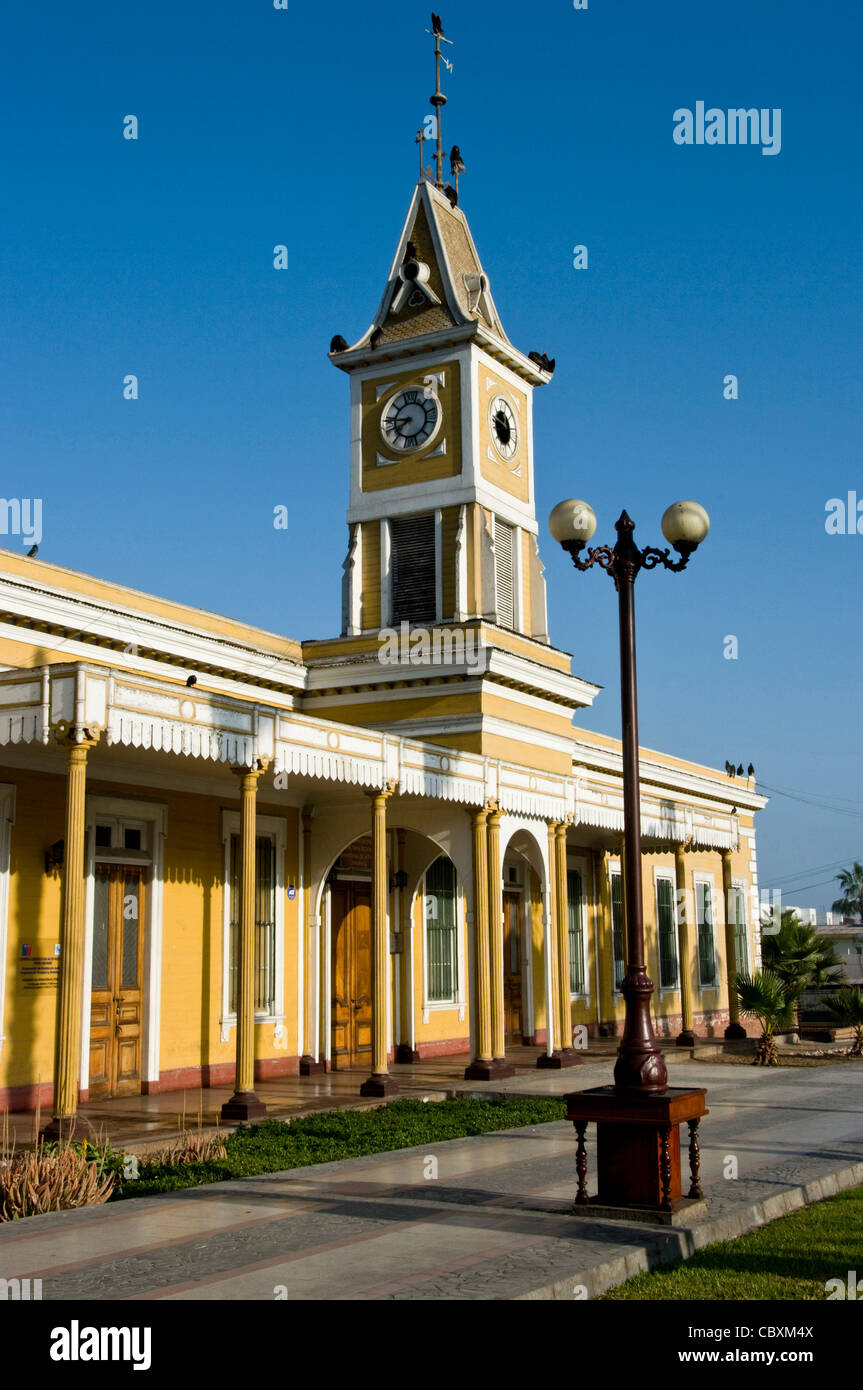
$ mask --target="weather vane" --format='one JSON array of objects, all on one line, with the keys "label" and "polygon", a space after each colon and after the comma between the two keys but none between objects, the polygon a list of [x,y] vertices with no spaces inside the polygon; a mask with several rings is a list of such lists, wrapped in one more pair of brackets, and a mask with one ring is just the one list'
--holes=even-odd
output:
[{"label": "weather vane", "polygon": [[[442,108],[448,101],[441,88],[441,63],[452,73],[454,65],[443,55],[441,44],[446,43],[452,46],[453,41],[445,37],[441,16],[432,13],[432,29],[426,31],[435,37],[436,81],[436,92],[431,96],[431,101],[436,110],[436,155],[435,159],[436,173],[435,182],[437,187],[445,192],[454,207],[458,202],[458,181],[465,168],[458,146],[453,146],[450,156],[452,174],[455,180],[455,189],[448,184],[444,187],[443,170],[444,153],[442,131]],[[427,177],[423,155],[425,135],[421,130],[416,137],[420,148],[420,164],[421,178]]]}]

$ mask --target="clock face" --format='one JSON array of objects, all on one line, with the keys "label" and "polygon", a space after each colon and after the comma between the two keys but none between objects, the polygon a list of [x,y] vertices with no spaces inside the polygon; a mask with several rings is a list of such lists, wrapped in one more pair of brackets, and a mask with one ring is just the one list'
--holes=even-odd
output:
[{"label": "clock face", "polygon": [[514,410],[509,401],[504,396],[497,396],[491,402],[489,418],[492,437],[496,450],[503,460],[509,462],[515,457],[519,446],[518,424]]},{"label": "clock face", "polygon": [[384,409],[381,424],[383,438],[392,450],[405,453],[421,449],[431,441],[440,426],[442,416],[440,404],[436,396],[425,387],[411,387],[401,391],[387,403]]}]

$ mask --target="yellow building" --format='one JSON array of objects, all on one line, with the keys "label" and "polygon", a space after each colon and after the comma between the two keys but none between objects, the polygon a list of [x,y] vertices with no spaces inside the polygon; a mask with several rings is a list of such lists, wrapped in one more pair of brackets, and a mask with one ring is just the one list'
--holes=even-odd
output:
[{"label": "yellow building", "polygon": [[[350,378],[350,493],[341,636],[304,644],[40,561],[1,552],[0,601],[0,1108],[41,1108],[73,1131],[79,1100],[234,1083],[229,1119],[261,1114],[254,1079],[354,1067],[367,1095],[392,1094],[391,1064],[461,1053],[472,1077],[505,1074],[507,1046],[536,1044],[544,1066],[573,1063],[572,1040],[620,1031],[625,942],[621,863],[623,812],[620,744],[578,728],[578,716],[600,693],[550,641],[534,499],[533,397],[552,372],[509,342],[462,210],[425,174],[415,189],[379,310],[368,332],[352,346],[335,339],[330,360]],[[721,1035],[734,1016],[733,972],[758,964],[755,814],[765,803],[751,784],[661,753],[641,753],[645,930],[659,1036]]]}]

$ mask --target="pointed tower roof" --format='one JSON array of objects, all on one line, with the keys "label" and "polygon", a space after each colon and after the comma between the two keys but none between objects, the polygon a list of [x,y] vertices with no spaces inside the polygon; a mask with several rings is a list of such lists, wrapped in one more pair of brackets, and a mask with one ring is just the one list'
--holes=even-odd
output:
[{"label": "pointed tower roof", "polygon": [[465,215],[429,180],[424,178],[417,184],[378,312],[366,333],[352,346],[329,354],[334,364],[348,373],[368,363],[444,347],[474,339],[487,351],[533,385],[546,384],[552,376],[514,346],[505,333]]}]

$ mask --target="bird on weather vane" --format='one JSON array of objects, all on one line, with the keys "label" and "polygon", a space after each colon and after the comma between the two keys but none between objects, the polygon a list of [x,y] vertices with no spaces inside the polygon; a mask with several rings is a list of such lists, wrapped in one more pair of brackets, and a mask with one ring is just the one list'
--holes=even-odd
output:
[{"label": "bird on weather vane", "polygon": [[[465,169],[458,146],[454,146],[450,156],[452,175],[455,180],[455,188],[444,184],[443,169],[444,154],[442,132],[442,108],[448,101],[441,88],[441,63],[445,65],[448,72],[453,73],[453,64],[442,54],[441,43],[452,45],[453,41],[446,37],[441,16],[432,12],[431,19],[432,29],[426,31],[432,34],[435,40],[436,80],[436,89],[431,98],[431,103],[435,107],[436,145],[434,181],[437,187],[445,192],[452,205],[456,207],[458,200],[458,178]],[[421,179],[430,176],[424,165],[423,152],[425,134],[418,133],[417,142],[420,146],[420,163]]]}]

